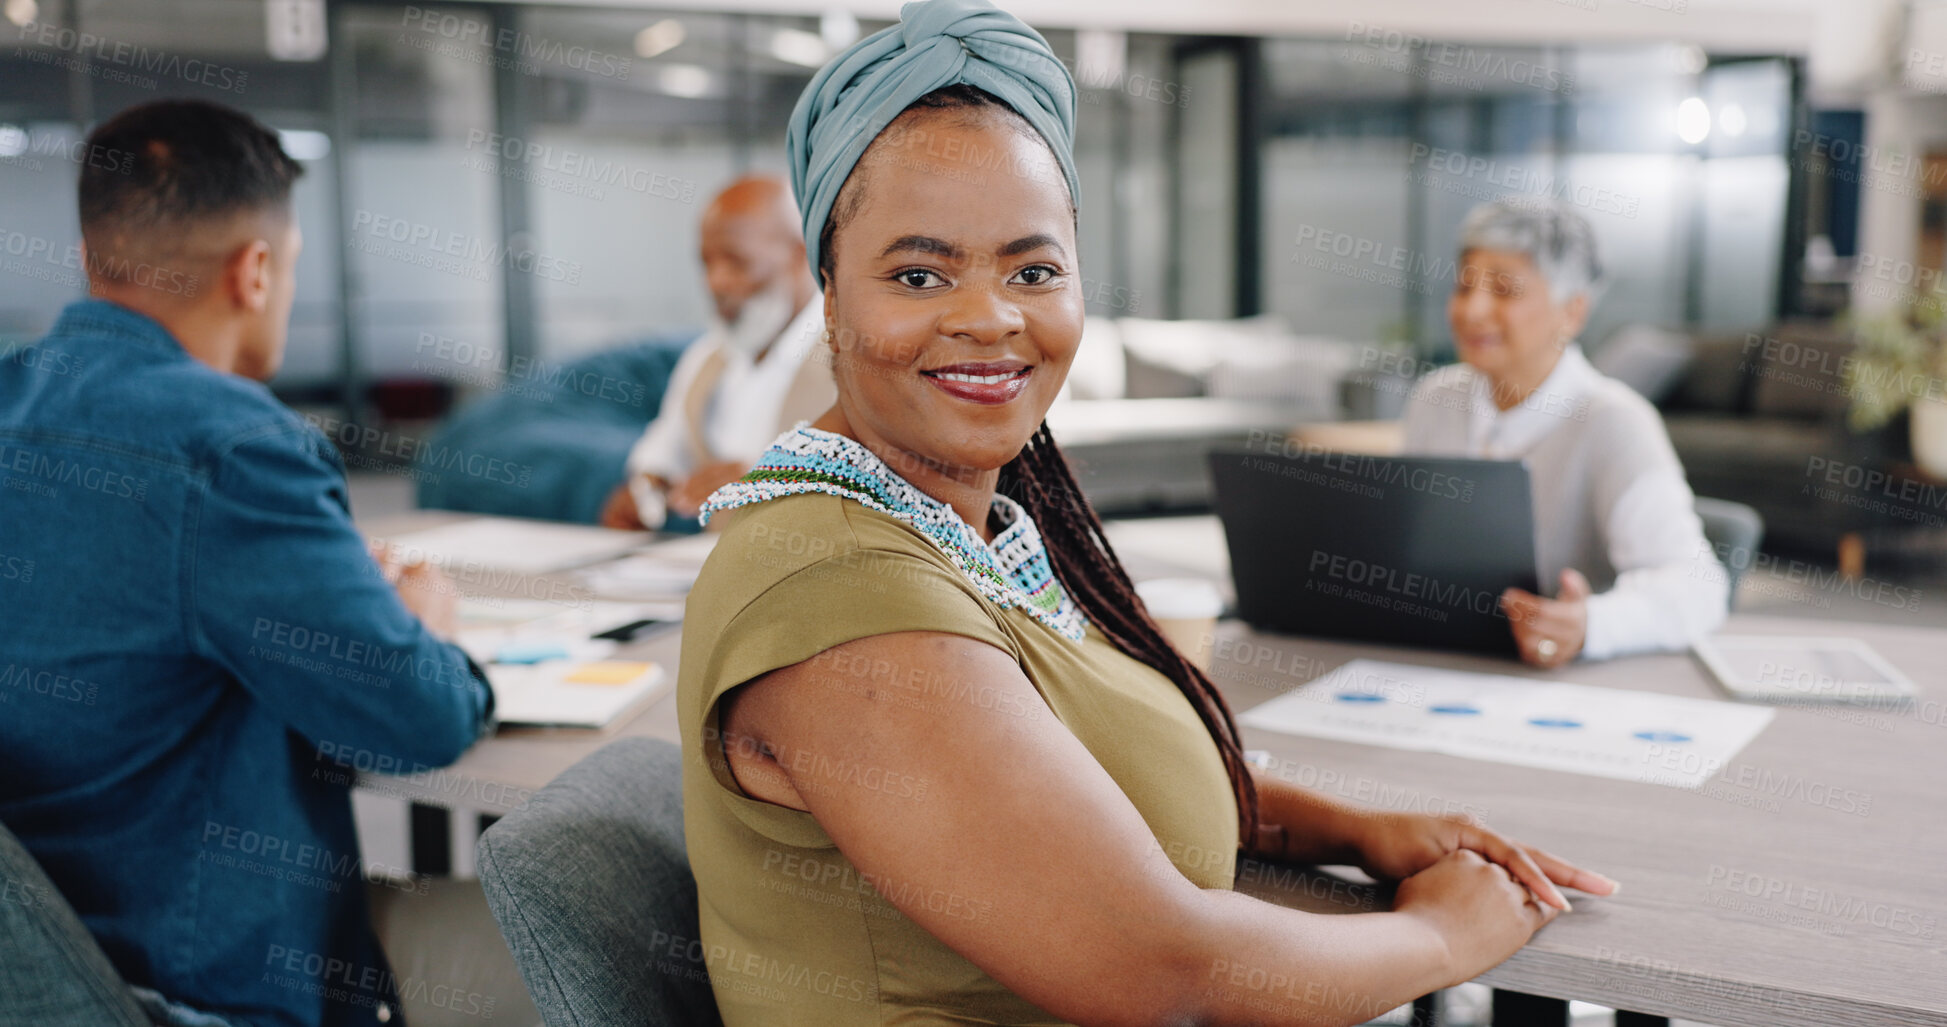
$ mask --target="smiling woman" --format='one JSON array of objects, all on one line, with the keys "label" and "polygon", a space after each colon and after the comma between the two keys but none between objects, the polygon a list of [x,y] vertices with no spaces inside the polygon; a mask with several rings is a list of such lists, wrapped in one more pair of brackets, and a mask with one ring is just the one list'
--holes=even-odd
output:
[{"label": "smiling woman", "polygon": [[1456,278],[1447,313],[1461,363],[1424,377],[1409,398],[1403,426],[1406,452],[1526,462],[1531,472],[1540,581],[1555,588],[1552,597],[1509,588],[1500,601],[1523,661],[1545,668],[1654,650],[1684,650],[1716,629],[1727,614],[1728,578],[1697,572],[1698,554],[1711,552],[1685,475],[1657,411],[1631,387],[1597,372],[1576,343],[1603,280],[1592,226],[1571,208],[1504,200],[1477,206],[1464,223]]},{"label": "smiling woman", "polygon": [[[1073,82],[1034,30],[979,0],[907,4],[902,22],[841,54],[812,81],[793,118],[790,149],[811,264],[820,273],[838,399],[831,411],[779,438],[748,475],[713,494],[703,511],[724,533],[688,600],[678,700],[685,754],[685,824],[711,981],[726,1024],[1036,1023],[1354,1023],[1497,964],[1565,904],[1554,882],[1607,893],[1606,880],[1462,821],[1355,809],[1247,770],[1231,715],[1209,680],[1165,641],[1139,600],[1042,420],[1074,358],[1082,327],[1072,155]],[[1302,914],[1231,893],[1238,853],[1357,865],[1402,882],[1395,910],[1343,917]]]},{"label": "smiling woman", "polygon": [[984,492],[992,493],[997,469],[1020,453],[1060,388],[1079,343],[1084,307],[1076,264],[1076,210],[1052,151],[1025,119],[987,94],[963,83],[933,91],[915,102],[869,147],[840,192],[821,235],[818,263],[826,289],[826,318],[841,399],[835,412],[817,425],[905,458],[923,491],[935,479],[953,495],[941,496],[975,528],[985,528]]}]

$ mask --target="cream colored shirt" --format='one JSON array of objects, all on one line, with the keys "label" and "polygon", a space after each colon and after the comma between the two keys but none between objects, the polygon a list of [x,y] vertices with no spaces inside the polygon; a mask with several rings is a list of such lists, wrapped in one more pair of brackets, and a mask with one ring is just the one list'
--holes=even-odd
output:
[{"label": "cream colored shirt", "polygon": [[790,321],[760,360],[725,346],[716,332],[707,333],[686,349],[673,370],[657,416],[631,450],[627,463],[628,483],[642,524],[659,529],[667,519],[666,497],[647,478],[650,474],[670,483],[680,482],[697,468],[684,405],[703,366],[712,353],[722,353],[726,364],[704,409],[705,447],[719,459],[754,462],[785,427],[778,418],[801,367],[816,351],[823,331],[823,297],[815,295]]},{"label": "cream colored shirt", "polygon": [[1531,473],[1538,570],[1543,591],[1553,595],[1563,568],[1574,568],[1587,576],[1593,589],[1582,656],[1596,659],[1657,650],[1680,650],[1720,626],[1727,614],[1728,578],[1708,546],[1682,469],[1657,411],[1635,391],[1595,370],[1577,346],[1568,347],[1537,391],[1508,412],[1494,406],[1487,377],[1465,364],[1443,368],[1422,380],[1409,397],[1404,426],[1405,453],[1525,461]]}]

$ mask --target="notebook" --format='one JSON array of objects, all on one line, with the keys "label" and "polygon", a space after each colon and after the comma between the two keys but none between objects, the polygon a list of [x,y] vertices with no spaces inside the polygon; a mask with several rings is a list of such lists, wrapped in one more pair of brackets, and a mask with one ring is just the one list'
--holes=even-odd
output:
[{"label": "notebook", "polygon": [[662,667],[654,662],[616,659],[598,660],[563,659],[531,664],[493,664],[486,669],[495,698],[497,718],[504,724],[555,727],[604,728],[661,697],[667,690],[667,676]]},{"label": "notebook", "polygon": [[458,644],[485,670],[496,699],[496,716],[503,725],[604,728],[661,696],[667,690],[661,666],[617,654],[626,639],[635,642],[680,624],[681,610],[665,604],[592,601],[577,605],[513,599],[471,598],[461,601]]},{"label": "notebook", "polygon": [[643,546],[653,537],[650,533],[620,531],[584,525],[495,517],[480,517],[390,537],[387,541],[407,557],[424,559],[440,565],[451,575],[476,568],[528,575],[547,574],[617,556]]}]

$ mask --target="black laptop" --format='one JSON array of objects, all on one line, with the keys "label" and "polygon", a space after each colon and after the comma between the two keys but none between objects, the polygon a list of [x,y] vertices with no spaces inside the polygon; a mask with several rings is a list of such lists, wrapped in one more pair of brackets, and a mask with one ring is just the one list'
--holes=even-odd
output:
[{"label": "black laptop", "polygon": [[1221,449],[1210,454],[1217,509],[1227,536],[1239,616],[1254,627],[1277,632],[1516,655],[1516,648],[1498,598],[1509,586],[1538,591],[1529,474],[1522,463],[1451,458],[1387,457],[1307,451],[1295,456],[1256,449]]}]

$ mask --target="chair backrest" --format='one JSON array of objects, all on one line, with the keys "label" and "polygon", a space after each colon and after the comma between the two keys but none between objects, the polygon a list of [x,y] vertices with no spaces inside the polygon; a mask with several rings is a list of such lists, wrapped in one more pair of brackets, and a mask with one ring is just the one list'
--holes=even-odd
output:
[{"label": "chair backrest", "polygon": [[127,987],[88,931],[33,857],[8,830],[0,826],[0,1024],[32,1024],[38,1027],[146,1027],[150,1022],[132,998]]},{"label": "chair backrest", "polygon": [[687,858],[682,826],[680,749],[653,739],[630,738],[614,741],[572,767],[494,825],[480,839],[478,868],[488,903],[547,1027],[607,1027],[615,1024],[720,1025],[698,933],[697,892]]},{"label": "chair backrest", "polygon": [[1701,521],[1705,537],[1724,564],[1728,573],[1731,607],[1735,608],[1736,595],[1742,575],[1756,557],[1764,535],[1764,520],[1753,507],[1740,503],[1712,498],[1696,497],[1694,508]]}]

